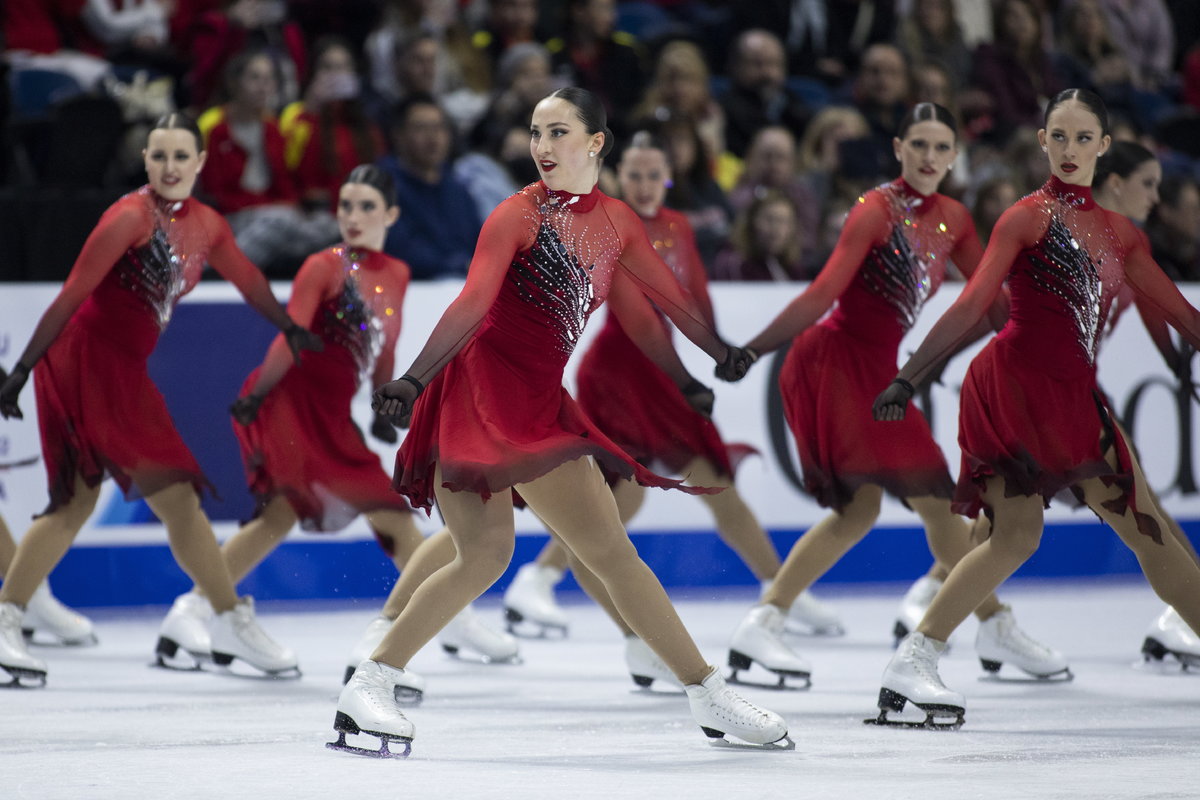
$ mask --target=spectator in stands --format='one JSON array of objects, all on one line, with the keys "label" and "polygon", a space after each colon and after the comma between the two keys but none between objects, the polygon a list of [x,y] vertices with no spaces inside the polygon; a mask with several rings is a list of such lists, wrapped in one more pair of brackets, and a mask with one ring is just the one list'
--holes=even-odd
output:
[{"label": "spectator in stands", "polygon": [[306,77],[304,70],[307,60],[307,50],[304,36],[299,26],[287,19],[287,7],[284,0],[229,0],[224,8],[200,15],[191,42],[192,71],[188,79],[191,108],[204,108],[212,103],[212,96],[218,85],[225,64],[238,53],[251,49],[262,49],[270,52],[280,66],[282,81],[280,92],[285,103],[298,98],[298,88]]},{"label": "spectator in stands", "polygon": [[[819,223],[819,204],[810,185],[801,177],[797,165],[797,147],[795,139],[789,130],[781,126],[769,126],[760,130],[752,141],[744,163],[744,170],[737,185],[729,194],[729,202],[734,212],[740,212],[752,204],[753,200],[775,190],[787,196],[797,210],[800,230],[814,231]],[[813,254],[806,251],[801,255],[808,257]]]},{"label": "spectator in stands", "polygon": [[15,89],[14,105],[17,112],[23,111],[20,73],[27,71],[49,72],[63,77],[58,89],[61,93],[93,89],[111,72],[111,65],[97,53],[89,53],[76,49],[74,40],[81,32],[79,0],[6,0],[0,19],[3,25],[2,56],[10,68]]},{"label": "spectator in stands", "polygon": [[411,95],[398,106],[389,132],[395,156],[385,156],[379,164],[395,177],[401,217],[389,230],[384,249],[386,253],[409,263],[413,279],[464,278],[474,251],[482,223],[467,187],[455,176],[450,163],[452,133],[450,121],[433,97],[426,95]]},{"label": "spectator in stands", "polygon": [[674,184],[668,189],[666,205],[685,214],[694,231],[698,250],[707,269],[711,270],[719,249],[725,244],[733,215],[726,196],[715,180],[694,120],[684,115],[675,115],[659,124],[654,131],[664,143],[673,167]]},{"label": "spectator in stands", "polygon": [[1102,0],[1101,4],[1108,21],[1108,27],[1122,44],[1131,63],[1133,80],[1138,88],[1153,92],[1159,91],[1170,78],[1175,57],[1175,42],[1171,16],[1163,0]]},{"label": "spectator in stands", "polygon": [[703,52],[695,43],[685,40],[673,40],[664,45],[657,58],[652,78],[632,116],[637,128],[650,127],[681,114],[694,120],[708,159],[713,162],[725,152],[725,111],[712,95],[710,74]]},{"label": "spectator in stands", "polygon": [[555,72],[564,83],[587,89],[597,95],[605,105],[610,127],[619,141],[630,129],[629,112],[639,100],[647,78],[646,55],[643,46],[629,33],[615,30],[616,14],[616,0],[569,0],[567,33],[564,38],[554,37],[546,43],[553,58]]},{"label": "spectator in stands", "polygon": [[995,40],[993,44],[983,44],[976,50],[972,83],[991,98],[992,130],[989,134],[1000,140],[1007,139],[1018,126],[1029,126],[1036,129],[1041,126],[1045,101],[1064,87],[1045,45],[1042,12],[1034,0],[999,0],[994,9]]},{"label": "spectator in stands", "polygon": [[280,126],[285,138],[287,164],[294,176],[302,204],[311,209],[325,208],[334,214],[339,189],[346,176],[356,164],[375,162],[384,151],[383,139],[377,125],[371,121],[360,98],[361,82],[354,56],[344,40],[331,37],[318,42],[314,49],[310,79],[305,89],[303,100],[291,104],[282,112]]},{"label": "spectator in stands", "polygon": [[801,99],[786,86],[787,66],[783,46],[778,37],[766,30],[752,29],[739,34],[731,54],[729,73],[730,84],[725,93],[719,98],[725,113],[726,127],[726,145],[730,152],[739,157],[744,157],[750,141],[759,129],[769,124],[783,125],[799,138],[810,118],[810,112]]},{"label": "spectator in stands", "polygon": [[339,233],[335,218],[324,208],[306,213],[297,206],[298,194],[285,163],[284,140],[274,116],[279,86],[278,66],[270,54],[264,51],[252,51],[238,55],[227,64],[225,94],[228,102],[204,112],[199,121],[208,157],[201,178],[201,189],[215,208],[226,216],[241,250],[263,271],[274,277],[291,277],[307,255],[336,241]]},{"label": "spectator in stands", "polygon": [[868,137],[874,143],[873,153],[864,148],[863,155],[874,159],[873,174],[891,176],[898,174],[894,167],[896,160],[893,147],[894,134],[909,108],[911,97],[909,66],[902,51],[893,44],[881,43],[872,45],[864,53],[860,72],[854,86],[854,104],[867,121],[870,130]]},{"label": "spectator in stands", "polygon": [[[818,112],[809,125],[799,145],[798,166],[802,180],[806,183],[819,209],[825,209],[831,196],[838,193],[836,184],[841,170],[841,144],[846,141],[864,139],[869,135],[869,129],[866,119],[855,108],[847,106],[830,106]],[[838,236],[835,232],[832,241],[836,242]]]},{"label": "spectator in stands", "polygon": [[[537,179],[536,166],[529,157],[529,121],[534,106],[552,90],[550,54],[542,45],[530,42],[514,46],[502,58],[499,65],[496,88],[487,110],[470,135],[469,143],[472,148],[483,151],[511,168],[521,187]],[[520,146],[516,148],[517,142],[516,131],[520,131]]]},{"label": "spectator in stands", "polygon": [[718,255],[714,269],[714,279],[738,281],[795,281],[811,279],[814,275],[802,260],[802,243],[804,232],[799,225],[797,208],[785,194],[771,190],[758,197],[738,215],[731,237],[730,245]]},{"label": "spectator in stands", "polygon": [[911,13],[900,21],[895,41],[911,62],[934,61],[945,65],[946,73],[952,80],[952,90],[967,79],[971,68],[971,53],[964,39],[962,30],[957,17],[954,0],[914,0]]},{"label": "spectator in stands", "polygon": [[502,56],[512,47],[518,44],[537,42],[538,7],[537,0],[486,0],[487,12],[484,25],[470,36],[471,55],[463,55],[470,60],[469,70],[481,76],[485,91],[492,90],[496,82]]},{"label": "spectator in stands", "polygon": [[1200,188],[1192,178],[1179,175],[1165,177],[1159,188],[1160,201],[1147,221],[1146,232],[1150,240],[1154,259],[1174,281],[1200,281]]},{"label": "spectator in stands", "polygon": [[975,227],[982,244],[986,247],[992,231],[1001,214],[1017,202],[1020,195],[1012,179],[1004,175],[1000,175],[985,182],[976,190],[972,211]]}]

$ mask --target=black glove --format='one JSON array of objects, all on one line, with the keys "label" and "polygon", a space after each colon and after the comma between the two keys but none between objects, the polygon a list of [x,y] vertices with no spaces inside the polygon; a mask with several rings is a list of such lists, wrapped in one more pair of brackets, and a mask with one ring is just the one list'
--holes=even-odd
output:
[{"label": "black glove", "polygon": [[11,373],[3,377],[0,383],[0,416],[7,418],[23,419],[23,415],[18,405],[18,397],[28,379],[31,369],[18,361]]},{"label": "black glove", "polygon": [[398,435],[394,426],[385,418],[378,413],[376,413],[370,428],[371,434],[378,440],[388,444],[395,444],[398,440]]},{"label": "black glove", "polygon": [[249,425],[256,419],[259,409],[264,399],[261,395],[250,394],[238,398],[231,406],[229,410],[235,421],[243,425]]},{"label": "black glove", "polygon": [[904,379],[896,378],[878,396],[873,405],[873,416],[876,421],[898,421],[905,418],[908,404],[915,392],[913,385]]},{"label": "black glove", "polygon": [[718,365],[714,371],[715,376],[723,381],[734,382],[741,380],[746,374],[749,368],[758,358],[758,354],[752,348],[744,347],[728,346],[725,361]]},{"label": "black glove", "polygon": [[301,360],[301,351],[308,350],[318,352],[322,351],[324,344],[322,338],[294,322],[283,331],[286,341],[296,363],[299,364]]},{"label": "black glove", "polygon": [[372,408],[376,414],[396,426],[407,429],[410,421],[413,405],[425,387],[417,378],[406,374],[400,378],[385,384],[376,389],[372,397]]},{"label": "black glove", "polygon": [[712,389],[694,379],[681,390],[688,404],[693,410],[707,418],[711,419],[715,397]]}]

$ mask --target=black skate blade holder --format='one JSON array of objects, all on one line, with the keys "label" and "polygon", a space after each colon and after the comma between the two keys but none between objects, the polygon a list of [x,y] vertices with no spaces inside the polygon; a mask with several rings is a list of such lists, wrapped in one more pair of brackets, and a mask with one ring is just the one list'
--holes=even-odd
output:
[{"label": "black skate blade holder", "polygon": [[780,739],[770,743],[758,744],[740,741],[734,741],[727,738],[723,732],[702,726],[702,730],[709,739],[710,745],[717,748],[741,750],[750,750],[762,752],[790,752],[796,750],[796,743],[786,734]]},{"label": "black skate blade holder", "polygon": [[[325,746],[329,749],[372,758],[407,758],[411,753],[411,739],[384,737],[380,737],[380,746],[378,750],[348,744],[345,739],[346,731],[339,731],[337,742],[327,742]],[[403,752],[392,752],[389,748],[389,742],[400,742],[403,746]]]},{"label": "black skate blade holder", "polygon": [[15,667],[0,667],[0,677],[7,675],[12,679],[5,683],[0,683],[0,689],[27,689],[44,688],[46,684],[46,673],[41,671]]},{"label": "black skate blade holder", "polygon": [[[506,631],[512,635],[528,639],[566,639],[568,635],[568,626],[563,626],[548,624],[527,618],[517,610],[505,607]],[[525,626],[532,627],[536,632],[530,633],[526,628],[521,626],[523,622]],[[549,635],[554,632],[554,636]]]},{"label": "black skate blade holder", "polygon": [[[760,664],[760,667],[776,676],[776,683],[772,684],[756,681],[743,680],[738,673],[750,670],[755,662],[747,656],[735,650],[731,650],[728,659],[728,665],[731,671],[727,679],[728,683],[736,685],[779,691],[806,691],[812,687],[811,673],[795,671],[770,669]],[[789,679],[803,681],[802,686],[788,683]]]},{"label": "black skate blade holder", "polygon": [[[894,727],[943,731],[958,730],[964,723],[964,709],[960,707],[940,704],[912,704],[926,713],[925,720],[901,720],[888,718],[888,711],[901,712],[909,699],[889,689],[881,688],[878,701],[879,713],[877,717],[864,719],[863,724],[885,727]],[[939,722],[938,717],[946,718],[953,717],[951,721]]]}]

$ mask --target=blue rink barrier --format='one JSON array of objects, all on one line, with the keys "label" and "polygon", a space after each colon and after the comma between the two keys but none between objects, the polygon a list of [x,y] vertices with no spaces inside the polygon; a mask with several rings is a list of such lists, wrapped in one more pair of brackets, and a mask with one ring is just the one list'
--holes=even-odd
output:
[{"label": "blue rink barrier", "polygon": [[[240,591],[264,600],[384,598],[395,580],[396,570],[373,540],[330,538],[324,541],[287,541],[240,584]],[[54,591],[64,602],[74,606],[126,606],[167,603],[191,586],[165,545],[74,547],[51,575]],[[711,531],[662,534],[636,533],[631,536],[641,555],[667,588],[696,590],[747,587],[755,582],[750,572]],[[1135,558],[1110,529],[1098,523],[1047,525],[1040,550],[1017,573],[1017,577],[1038,578],[1137,575],[1140,571]],[[859,583],[910,580],[926,572],[931,562],[921,528],[891,528],[874,532],[842,559],[821,581],[825,583]],[[507,586],[518,566],[535,558],[546,539],[545,535],[518,536],[512,566],[488,592],[495,595]],[[783,554],[800,535],[796,532],[775,532],[772,539]],[[1189,536],[1195,541],[1200,523],[1185,523]],[[570,576],[561,584],[563,589],[579,588]]]}]

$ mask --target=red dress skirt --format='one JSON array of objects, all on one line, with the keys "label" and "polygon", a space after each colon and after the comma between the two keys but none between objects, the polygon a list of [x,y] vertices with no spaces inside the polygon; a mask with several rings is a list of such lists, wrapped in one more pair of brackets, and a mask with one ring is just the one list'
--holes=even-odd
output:
[{"label": "red dress skirt", "polygon": [[598,337],[583,356],[578,373],[578,400],[585,413],[606,433],[637,461],[654,469],[679,474],[696,458],[704,458],[717,467],[719,474],[732,475],[742,457],[757,451],[745,445],[725,445],[712,421],[692,409],[672,380],[643,353],[624,331],[615,317],[610,314]]},{"label": "red dress skirt", "polygon": [[[249,426],[233,423],[251,489],[256,498],[259,512],[273,497],[284,495],[307,531],[335,531],[347,526],[358,514],[379,510],[410,511],[406,501],[392,490],[391,481],[375,453],[369,449],[349,413],[358,384],[354,357],[344,348],[327,340],[323,352],[305,352],[301,365],[292,368],[266,396],[254,421]],[[241,395],[251,392],[261,369],[255,369],[244,383]]]},{"label": "red dress skirt", "polygon": [[70,501],[78,476],[91,488],[111,474],[128,499],[148,496],[176,483],[189,482],[198,490],[212,487],[176,429],[161,394],[147,373],[147,360],[160,337],[159,323],[138,296],[120,286],[115,269],[80,307],[33,370],[43,455],[48,477],[50,501],[45,513],[50,513]]},{"label": "red dress skirt", "polygon": [[795,440],[803,473],[804,488],[823,506],[841,511],[862,485],[877,485],[899,498],[930,496],[951,498],[954,486],[945,458],[933,438],[928,423],[918,409],[912,407],[900,422],[878,422],[872,418],[872,402],[887,387],[897,372],[896,357],[902,332],[892,315],[881,309],[876,326],[865,326],[863,313],[852,316],[835,311],[831,318],[806,330],[796,338],[785,358],[779,381],[786,418]]}]

